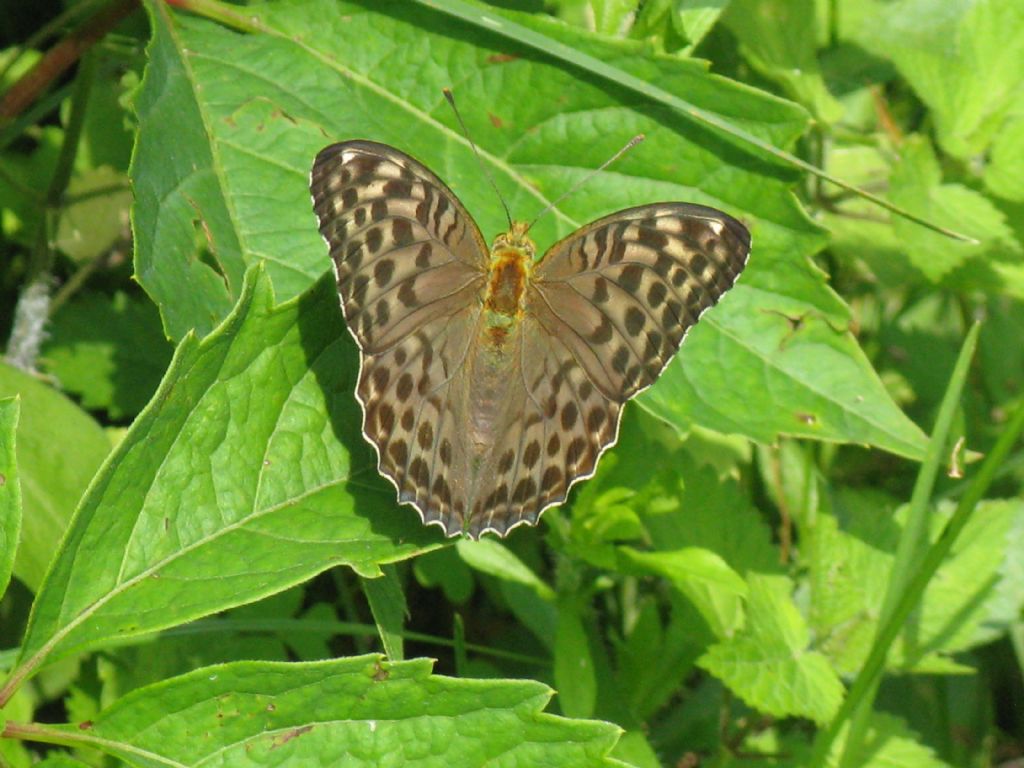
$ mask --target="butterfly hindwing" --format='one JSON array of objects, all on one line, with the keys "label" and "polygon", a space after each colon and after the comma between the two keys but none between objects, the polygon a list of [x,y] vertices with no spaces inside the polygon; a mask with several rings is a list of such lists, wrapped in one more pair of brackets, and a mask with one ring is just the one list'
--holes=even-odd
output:
[{"label": "butterfly hindwing", "polygon": [[469,534],[476,536],[488,530],[503,534],[519,523],[535,523],[544,509],[564,501],[573,483],[592,475],[602,451],[615,440],[621,407],[619,403],[606,398],[592,383],[564,340],[550,334],[528,313],[517,336],[514,353],[518,358],[517,370],[509,379],[501,400],[502,428],[497,431],[494,447],[478,475],[469,522]]}]

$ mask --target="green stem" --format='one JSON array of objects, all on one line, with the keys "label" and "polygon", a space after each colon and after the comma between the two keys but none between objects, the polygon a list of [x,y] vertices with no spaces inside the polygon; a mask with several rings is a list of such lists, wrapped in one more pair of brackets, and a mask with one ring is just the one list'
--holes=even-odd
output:
[{"label": "green stem", "polygon": [[[845,768],[859,751],[867,729],[873,703],[884,669],[884,663],[890,648],[902,628],[905,618],[894,621],[898,602],[909,594],[906,587],[916,571],[927,542],[931,497],[946,448],[950,444],[949,436],[969,367],[975,351],[980,326],[976,323],[970,330],[960,352],[940,407],[935,426],[914,486],[904,529],[899,541],[879,619],[879,629],[869,656],[870,664],[866,663],[860,672],[840,712],[847,708],[850,727],[845,741],[840,767]],[[838,715],[833,724],[833,739],[841,722]],[[911,605],[911,610],[923,593],[925,582]]]},{"label": "green stem", "polygon": [[135,764],[177,766],[181,765],[157,754],[121,742],[117,743],[93,735],[85,722],[79,726],[80,730],[72,730],[66,727],[57,727],[32,723],[7,722],[0,737],[25,740],[74,748],[91,747],[103,752],[113,752],[128,753],[136,758]]},{"label": "green stem", "polygon": [[71,98],[70,113],[56,165],[45,195],[45,208],[28,273],[28,283],[51,271],[54,251],[51,246],[51,237],[59,218],[62,199],[71,177],[97,67],[95,55],[87,54],[81,60]]},{"label": "green stem", "polygon": [[[0,117],[0,151],[5,149],[28,131],[30,127],[38,125],[49,115],[57,110],[71,94],[73,89],[73,83],[69,83],[57,88],[50,90],[43,96],[33,102],[32,106],[22,112],[13,120],[5,122]],[[42,198],[42,192],[37,189],[32,196]]]},{"label": "green stem", "polygon": [[250,33],[266,32],[265,28],[257,18],[239,13],[239,7],[214,0],[166,0],[167,4],[217,22],[241,32]]}]

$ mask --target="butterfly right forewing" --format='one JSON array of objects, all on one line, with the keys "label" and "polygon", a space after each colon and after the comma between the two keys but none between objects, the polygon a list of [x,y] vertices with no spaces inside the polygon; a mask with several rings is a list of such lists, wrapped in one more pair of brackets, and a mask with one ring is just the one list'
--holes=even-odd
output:
[{"label": "butterfly right forewing", "polygon": [[750,234],[740,222],[716,209],[685,203],[660,203],[623,210],[588,225],[551,247],[536,269],[530,299],[531,312],[548,333],[564,340],[591,380],[609,401],[622,403],[652,384],[678,349],[688,329],[732,286],[745,264],[750,250]]}]

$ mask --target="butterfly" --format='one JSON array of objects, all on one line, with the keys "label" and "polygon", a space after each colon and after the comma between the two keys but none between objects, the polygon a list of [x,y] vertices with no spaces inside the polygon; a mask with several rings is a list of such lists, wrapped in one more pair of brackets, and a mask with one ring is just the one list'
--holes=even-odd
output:
[{"label": "butterfly", "polygon": [[742,223],[717,209],[689,203],[662,202],[625,209],[588,224],[550,247],[539,261],[525,222],[515,221],[488,246],[475,222],[447,185],[421,163],[393,146],[355,139],[331,145],[318,152],[309,180],[313,203],[335,270],[342,311],[362,358],[355,395],[363,408],[363,435],[377,452],[379,472],[394,484],[400,502],[414,505],[426,524],[439,524],[449,536],[464,533],[475,538],[488,531],[503,535],[521,523],[535,524],[544,510],[565,500],[573,484],[594,474],[600,455],[616,442],[623,404],[653,383],[677,351],[688,329],[732,286],[747,262],[752,238]]}]

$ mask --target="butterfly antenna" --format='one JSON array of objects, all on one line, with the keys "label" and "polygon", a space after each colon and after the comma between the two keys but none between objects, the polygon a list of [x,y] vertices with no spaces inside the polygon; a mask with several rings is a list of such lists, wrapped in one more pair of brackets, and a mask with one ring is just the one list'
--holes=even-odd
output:
[{"label": "butterfly antenna", "polygon": [[645,139],[644,134],[638,134],[631,139],[626,144],[607,160],[598,167],[587,174],[583,178],[555,200],[547,205],[529,224],[527,231],[544,215],[588,182],[596,175],[601,172],[627,152]]},{"label": "butterfly antenna", "polygon": [[471,147],[485,176],[496,194],[505,212],[510,231],[512,228],[512,219],[510,211],[493,178],[490,174],[475,144],[470,136],[468,129],[456,105],[452,91],[448,88],[444,88],[443,93],[446,99],[453,110],[465,136]]}]

